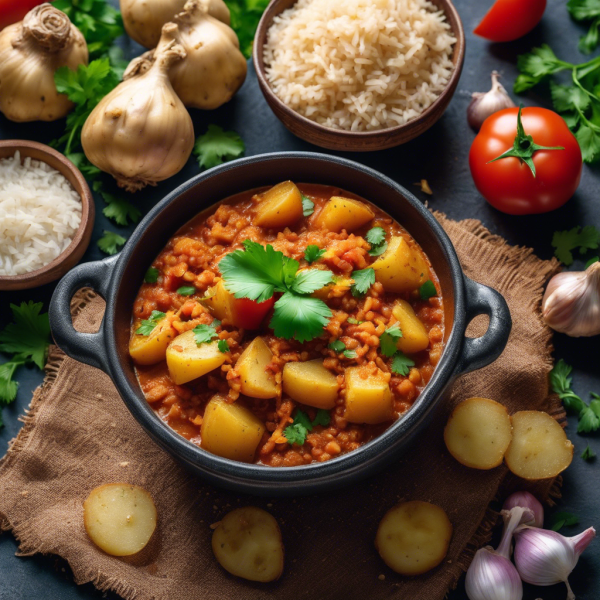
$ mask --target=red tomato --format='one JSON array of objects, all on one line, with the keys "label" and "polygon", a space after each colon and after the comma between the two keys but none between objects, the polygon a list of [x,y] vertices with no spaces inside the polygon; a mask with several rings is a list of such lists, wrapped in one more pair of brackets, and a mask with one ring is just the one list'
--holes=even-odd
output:
[{"label": "red tomato", "polygon": [[235,324],[241,328],[251,330],[259,328],[261,323],[266,315],[273,306],[275,301],[274,297],[260,303],[246,298],[235,298],[233,301],[233,309]]},{"label": "red tomato", "polygon": [[497,0],[474,31],[474,33],[486,39],[496,42],[503,42],[516,40],[530,31],[539,23],[546,8],[546,0]]},{"label": "red tomato", "polygon": [[531,157],[536,171],[535,177],[527,163],[513,155],[491,162],[513,147],[517,134],[518,108],[511,108],[502,110],[488,117],[484,122],[470,149],[469,164],[476,187],[489,203],[500,211],[513,215],[536,214],[550,211],[560,207],[573,195],[579,184],[582,168],[582,155],[578,142],[561,117],[551,110],[535,107],[523,108],[521,117],[524,132],[527,137],[522,147],[527,147],[532,142],[540,146],[559,146],[565,149],[547,149],[534,151]]},{"label": "red tomato", "polygon": [[0,0],[0,30],[9,25],[21,21],[30,10],[36,6],[41,4],[46,0]]}]

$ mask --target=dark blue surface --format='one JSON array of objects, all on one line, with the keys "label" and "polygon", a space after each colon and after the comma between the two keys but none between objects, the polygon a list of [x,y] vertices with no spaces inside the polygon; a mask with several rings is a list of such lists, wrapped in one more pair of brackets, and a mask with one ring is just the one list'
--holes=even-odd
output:
[{"label": "dark blue surface", "polygon": [[[379,170],[410,189],[413,183],[425,177],[435,193],[432,197],[415,192],[434,209],[443,211],[455,219],[478,218],[495,233],[503,236],[511,243],[533,247],[541,258],[552,257],[551,239],[553,231],[589,224],[600,227],[599,168],[585,166],[579,190],[565,207],[545,215],[530,217],[511,217],[498,212],[486,204],[476,191],[468,169],[467,156],[474,135],[466,125],[465,112],[471,92],[488,90],[491,69],[499,70],[508,89],[516,77],[516,56],[544,42],[550,43],[559,57],[572,62],[588,60],[577,52],[577,38],[585,29],[570,22],[563,0],[550,0],[542,23],[529,35],[513,43],[490,44],[470,34],[491,2],[487,0],[455,0],[467,32],[467,54],[463,73],[455,96],[442,120],[418,139],[398,148],[371,154],[340,154]],[[35,599],[68,600],[117,597],[98,592],[90,585],[78,587],[74,584],[67,565],[55,557],[15,558],[16,543],[10,534],[0,535],[0,600],[26,600]],[[246,142],[246,155],[283,150],[321,150],[292,136],[274,117],[258,89],[254,73],[250,67],[247,81],[234,100],[226,106],[211,112],[193,111],[196,135],[203,133],[210,122],[236,130]],[[597,508],[600,489],[600,463],[586,463],[579,456],[589,442],[595,452],[600,453],[599,435],[581,436],[576,433],[576,419],[570,417],[568,433],[575,446],[575,459],[564,475],[563,497],[558,508],[578,514],[582,525],[564,531],[571,536],[589,525],[600,525]],[[587,400],[589,391],[600,392],[599,339],[572,339],[562,335],[555,335],[556,354],[574,366],[575,391]],[[5,427],[0,430],[0,456],[21,427],[18,417],[24,413],[34,388],[42,381],[42,374],[34,368],[23,368],[17,373],[21,384],[17,401],[2,411]],[[595,541],[587,550],[571,578],[571,583],[578,600],[597,600],[600,588],[600,541]],[[61,134],[64,123],[14,124],[0,116],[0,139],[20,138],[47,142]],[[191,158],[185,169],[173,178],[155,188],[142,191],[135,196],[135,202],[144,213],[167,193],[198,172],[197,164]],[[44,302],[46,309],[54,285],[12,293],[0,292],[0,328],[9,321],[8,303],[32,299]],[[104,257],[94,244],[105,228],[128,236],[132,229],[116,227],[102,216],[103,201],[97,197],[97,216],[93,240],[83,260],[97,260]],[[543,589],[526,586],[524,599],[564,600],[566,593],[563,585]],[[538,104],[549,107],[547,96],[532,94],[522,99],[525,104]],[[453,600],[465,599],[464,589],[460,588],[449,596]],[[134,57],[141,50],[132,43],[126,50]],[[112,182],[106,177],[106,191],[114,191]],[[573,268],[584,266],[580,260]]]}]

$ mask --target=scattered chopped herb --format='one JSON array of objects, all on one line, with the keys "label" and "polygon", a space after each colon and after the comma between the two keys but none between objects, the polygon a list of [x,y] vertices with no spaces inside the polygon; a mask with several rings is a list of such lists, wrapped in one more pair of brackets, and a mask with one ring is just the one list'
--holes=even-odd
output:
[{"label": "scattered chopped herb", "polygon": [[419,295],[422,300],[428,300],[429,298],[437,296],[437,291],[434,283],[430,279],[420,286],[419,291]]},{"label": "scattered chopped herb", "polygon": [[348,317],[347,321],[348,323],[358,325],[363,323],[365,321],[360,321],[352,317]]},{"label": "scattered chopped herb", "polygon": [[399,375],[404,376],[408,375],[410,368],[414,366],[415,363],[401,351],[398,351],[394,356],[392,362],[391,368],[393,372]]},{"label": "scattered chopped herb", "polygon": [[196,293],[196,288],[193,286],[182,286],[177,289],[176,293],[183,296],[190,296]]},{"label": "scattered chopped herb", "polygon": [[569,0],[567,4],[567,8],[574,20],[581,22],[587,22],[591,21],[587,34],[581,37],[579,43],[579,49],[582,53],[587,54],[591,53],[598,45],[599,37],[600,15],[600,0]]},{"label": "scattered chopped herb", "polygon": [[372,256],[378,256],[382,254],[386,250],[388,245],[385,239],[385,230],[380,227],[374,227],[368,231],[365,237],[366,241],[372,246],[368,253]]},{"label": "scattered chopped herb", "polygon": [[587,446],[581,455],[581,459],[582,458],[587,461],[591,461],[592,459],[596,457],[596,453],[592,450],[589,444]]},{"label": "scattered chopped herb", "polygon": [[329,344],[328,347],[333,350],[336,354],[339,354],[343,352],[346,348],[345,344],[340,340],[335,340]]},{"label": "scattered chopped herb", "polygon": [[220,352],[225,353],[230,351],[230,348],[226,339],[220,339],[218,343],[218,348]]},{"label": "scattered chopped herb", "polygon": [[153,310],[148,320],[142,320],[140,327],[136,330],[136,334],[145,336],[149,336],[161,320],[166,317],[166,313],[159,311]]},{"label": "scattered chopped herb", "polygon": [[326,427],[330,424],[330,414],[328,410],[322,409],[318,409],[316,416],[312,423],[313,426],[318,426],[320,425]]},{"label": "scattered chopped herb", "polygon": [[305,443],[308,432],[312,431],[314,426],[328,426],[330,422],[330,415],[328,411],[323,409],[318,410],[314,420],[311,422],[307,414],[303,411],[299,409],[295,413],[293,424],[285,428],[283,433],[289,444],[296,444],[301,446]]},{"label": "scattered chopped herb", "polygon": [[387,357],[392,357],[397,351],[397,342],[403,335],[398,323],[396,323],[385,330],[380,337],[380,345],[382,353]]},{"label": "scattered chopped herb", "polygon": [[344,350],[343,355],[348,359],[353,359],[357,357],[357,353],[356,350],[352,349],[346,349],[348,350]]},{"label": "scattered chopped herb", "polygon": [[560,511],[551,516],[551,529],[556,532],[557,532],[567,525],[567,527],[577,525],[579,522],[579,518],[574,514],[570,513],[566,511]]},{"label": "scattered chopped herb", "polygon": [[301,194],[302,200],[303,212],[303,216],[307,217],[313,214],[314,210],[314,202],[309,199],[311,198],[309,198],[303,194]]},{"label": "scattered chopped herb", "polygon": [[147,283],[153,284],[157,282],[158,280],[159,272],[158,268],[150,267],[147,271],[143,280]]},{"label": "scattered chopped herb", "polygon": [[326,251],[325,249],[321,249],[316,245],[307,245],[304,256],[305,260],[309,263],[312,263],[320,259],[324,255]]},{"label": "scattered chopped herb", "polygon": [[375,282],[375,272],[371,267],[363,270],[353,271],[352,276],[354,282],[351,287],[351,292],[354,297],[360,297],[364,296]]},{"label": "scattered chopped herb", "polygon": [[111,255],[116,254],[126,242],[126,238],[123,237],[113,232],[105,230],[103,237],[100,238],[97,243],[98,247],[105,253]]},{"label": "scattered chopped herb", "polygon": [[600,231],[592,225],[582,227],[575,227],[572,229],[554,233],[552,241],[552,245],[555,249],[555,256],[567,266],[571,265],[574,259],[572,251],[578,249],[580,254],[584,254],[589,250],[598,249],[600,242]]},{"label": "scattered chopped herb", "polygon": [[225,0],[231,14],[231,27],[237,34],[240,44],[240,48],[246,58],[251,58],[253,42],[256,30],[262,14],[270,0]]},{"label": "scattered chopped herb", "polygon": [[199,346],[203,343],[207,343],[218,337],[216,329],[221,323],[215,320],[211,325],[201,324],[196,326],[192,331],[194,332],[196,344]]},{"label": "scattered chopped herb", "polygon": [[208,169],[221,164],[226,160],[236,158],[242,155],[245,150],[245,144],[239,135],[232,131],[225,131],[219,126],[210,124],[206,133],[197,138],[193,151],[197,158],[200,168]]},{"label": "scattered chopped herb", "polygon": [[121,226],[127,226],[130,220],[132,224],[139,222],[142,213],[139,209],[126,199],[117,197],[111,194],[104,192],[100,192],[104,200],[107,204],[103,210],[104,216],[115,221],[115,223]]}]

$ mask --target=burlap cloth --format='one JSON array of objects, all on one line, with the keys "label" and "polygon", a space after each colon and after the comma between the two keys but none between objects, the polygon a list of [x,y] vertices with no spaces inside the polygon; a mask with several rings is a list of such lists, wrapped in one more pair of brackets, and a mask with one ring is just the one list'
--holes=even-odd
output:
[{"label": "burlap cloth", "polygon": [[[108,377],[100,371],[70,359],[54,347],[50,354],[45,384],[36,391],[24,427],[0,465],[0,530],[11,530],[20,542],[20,554],[51,553],[68,560],[77,583],[92,582],[101,590],[113,590],[127,599],[198,600],[297,599],[340,600],[366,599],[441,600],[468,565],[475,549],[487,540],[496,516],[489,506],[501,488],[516,484],[507,480],[505,467],[480,472],[462,466],[446,451],[441,431],[454,404],[470,396],[492,397],[512,410],[544,408],[561,419],[560,405],[548,397],[548,374],[551,368],[551,334],[541,321],[539,309],[543,284],[558,268],[557,261],[540,261],[530,249],[511,247],[473,220],[458,223],[436,215],[454,243],[467,275],[500,291],[509,303],[514,325],[507,348],[494,364],[459,379],[419,442],[390,469],[352,488],[316,497],[289,499],[257,499],[220,491],[189,474],[166,453],[158,448],[129,414]],[[380,518],[397,501],[412,499],[428,500],[444,508],[455,528],[447,558],[438,568],[419,578],[401,578],[385,566],[372,544]],[[230,576],[218,565],[211,552],[211,526],[232,508],[250,504],[259,506],[274,514],[281,526],[286,552],[285,572],[279,582],[256,585]],[[108,556],[92,545],[84,530],[81,505],[91,489],[106,482],[129,482],[149,489],[157,506],[160,521],[151,543],[140,555],[125,559]],[[72,308],[78,330],[95,331],[103,313],[104,301],[89,292],[78,296]],[[554,481],[528,486],[543,499],[550,498]],[[487,319],[479,318],[468,333],[475,336],[485,330]]]}]

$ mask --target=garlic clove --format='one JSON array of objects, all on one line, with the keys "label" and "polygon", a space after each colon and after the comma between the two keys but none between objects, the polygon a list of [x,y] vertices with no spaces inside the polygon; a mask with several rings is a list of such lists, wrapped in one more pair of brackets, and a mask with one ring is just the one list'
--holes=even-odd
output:
[{"label": "garlic clove", "polygon": [[491,75],[492,81],[492,88],[486,93],[476,92],[472,94],[472,99],[467,109],[467,119],[469,124],[475,131],[479,131],[484,121],[491,115],[500,110],[516,106],[508,94],[506,90],[498,80],[499,76],[498,72],[494,70]]},{"label": "garlic clove", "polygon": [[544,519],[544,509],[540,502],[530,493],[526,491],[519,491],[510,495],[505,501],[502,508],[504,512],[516,507],[521,507],[530,509],[534,516],[534,527],[542,527]]},{"label": "garlic clove", "polygon": [[465,583],[465,589],[469,600],[521,600],[523,595],[522,583],[517,570],[510,560],[497,554],[491,547],[487,546],[477,551],[467,572]]}]

